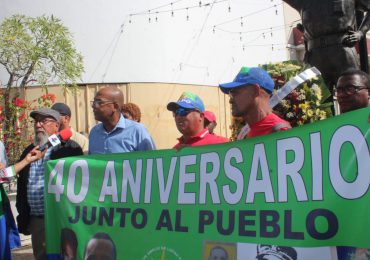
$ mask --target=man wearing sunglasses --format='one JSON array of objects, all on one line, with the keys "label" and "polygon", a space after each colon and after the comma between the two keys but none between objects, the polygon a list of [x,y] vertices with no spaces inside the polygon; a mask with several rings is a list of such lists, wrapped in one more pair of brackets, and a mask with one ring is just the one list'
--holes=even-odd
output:
[{"label": "man wearing sunglasses", "polygon": [[370,106],[370,78],[368,74],[360,70],[356,69],[351,69],[342,73],[338,80],[336,89],[336,93],[341,113],[345,113],[354,110],[364,108]]},{"label": "man wearing sunglasses", "polygon": [[182,135],[178,140],[179,142],[173,147],[178,150],[183,147],[188,146],[197,146],[213,144],[219,143],[223,143],[228,141],[228,139],[220,136],[210,134],[208,129],[204,127],[204,112],[205,110],[203,102],[197,95],[190,92],[184,92],[180,97],[177,102],[171,102],[167,105],[167,109],[173,112],[174,119],[178,130]]},{"label": "man wearing sunglasses", "polygon": [[93,127],[90,132],[89,141],[89,154],[100,154],[121,153],[135,151],[155,150],[155,145],[151,137],[144,126],[141,124],[128,119],[125,119],[121,113],[121,110],[124,99],[122,91],[115,87],[107,87],[99,90],[96,94],[91,104],[93,111],[96,120],[101,122]]},{"label": "man wearing sunglasses", "polygon": [[263,69],[256,67],[250,68],[246,67],[242,67],[240,71],[232,82],[218,85],[225,94],[229,94],[232,113],[233,117],[242,117],[245,122],[249,125],[249,132],[242,135],[238,135],[238,139],[259,136],[279,131],[286,130],[291,128],[290,124],[273,113],[268,101],[274,89],[274,82],[268,73]]}]

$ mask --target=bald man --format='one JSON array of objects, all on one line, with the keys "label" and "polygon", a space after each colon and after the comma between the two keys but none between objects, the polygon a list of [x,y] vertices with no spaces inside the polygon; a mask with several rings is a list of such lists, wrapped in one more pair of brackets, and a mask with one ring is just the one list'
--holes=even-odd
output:
[{"label": "bald man", "polygon": [[96,94],[91,104],[93,111],[96,120],[101,122],[92,128],[89,137],[89,154],[100,154],[121,153],[135,151],[155,150],[155,145],[151,137],[144,126],[141,124],[124,118],[121,113],[121,104],[123,104],[124,98],[122,91],[120,89],[113,87],[107,87],[99,90]]}]

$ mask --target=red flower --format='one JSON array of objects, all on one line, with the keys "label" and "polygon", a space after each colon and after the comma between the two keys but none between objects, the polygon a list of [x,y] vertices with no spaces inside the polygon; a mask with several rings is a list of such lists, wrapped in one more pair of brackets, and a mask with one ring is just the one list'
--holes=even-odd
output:
[{"label": "red flower", "polygon": [[45,94],[40,97],[44,100],[42,101],[45,101],[49,100],[53,103],[54,103],[56,98],[54,94],[50,93],[46,94]]},{"label": "red flower", "polygon": [[0,111],[4,110],[3,109],[3,106],[1,104],[0,106]]},{"label": "red flower", "polygon": [[27,117],[26,113],[21,114],[18,118],[18,121],[22,121],[23,120]]},{"label": "red flower", "polygon": [[22,99],[18,98],[16,98],[13,102],[14,105],[18,107],[23,107],[25,103],[26,102]]},{"label": "red flower", "polygon": [[50,94],[50,99],[52,102],[53,104],[55,102],[56,98],[56,97],[54,94]]}]

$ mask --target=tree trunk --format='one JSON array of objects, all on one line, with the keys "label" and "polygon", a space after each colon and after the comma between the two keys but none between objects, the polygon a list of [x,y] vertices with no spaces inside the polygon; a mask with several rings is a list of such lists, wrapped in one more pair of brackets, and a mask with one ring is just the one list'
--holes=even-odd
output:
[{"label": "tree trunk", "polygon": [[33,62],[32,63],[28,69],[24,77],[23,78],[21,83],[19,87],[22,89],[25,88],[28,82],[28,80],[34,69],[35,63],[36,63],[35,61]]},{"label": "tree trunk", "polygon": [[14,79],[14,75],[12,74],[11,73],[7,84],[6,89],[4,93],[4,109],[5,121],[4,130],[6,134],[9,131],[10,127],[9,123],[12,116],[12,113],[10,107],[11,102],[10,99],[10,95],[11,89]]},{"label": "tree trunk", "polygon": [[[5,147],[6,147],[9,163],[13,163],[15,162],[13,157],[14,149],[17,149],[15,148],[9,149],[14,130],[16,127],[16,118],[14,112],[10,107],[14,99],[11,94],[12,94],[11,91],[13,87],[13,84],[15,80],[15,78],[14,74],[10,74],[10,75],[4,94],[4,113],[5,117],[3,125],[4,134],[3,139]],[[16,96],[19,95],[19,89],[15,88],[16,94]]]}]

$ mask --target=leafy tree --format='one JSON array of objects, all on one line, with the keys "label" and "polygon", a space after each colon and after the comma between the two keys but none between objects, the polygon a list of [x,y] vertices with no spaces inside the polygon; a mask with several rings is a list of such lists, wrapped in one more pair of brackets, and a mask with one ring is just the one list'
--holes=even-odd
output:
[{"label": "leafy tree", "polygon": [[[81,54],[77,52],[73,44],[72,36],[68,28],[63,25],[60,20],[52,16],[42,16],[34,18],[21,15],[14,15],[4,20],[0,25],[0,64],[4,66],[9,76],[3,92],[4,104],[4,134],[9,135],[16,130],[17,116],[12,108],[12,104],[17,97],[31,84],[39,84],[45,86],[49,83],[56,83],[66,87],[65,89],[75,89],[76,85],[76,81],[80,78],[83,72],[83,62]],[[7,135],[3,138],[7,142]],[[15,95],[10,95],[12,91]]]}]

